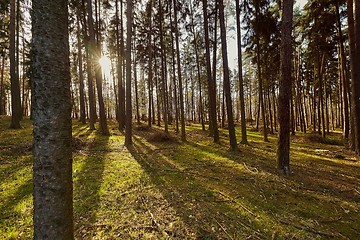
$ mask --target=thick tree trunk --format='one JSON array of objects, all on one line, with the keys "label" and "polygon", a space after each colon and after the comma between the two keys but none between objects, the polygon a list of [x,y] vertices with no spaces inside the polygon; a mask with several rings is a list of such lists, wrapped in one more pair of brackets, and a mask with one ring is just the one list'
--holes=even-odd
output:
[{"label": "thick tree trunk", "polygon": [[278,145],[278,169],[285,174],[290,174],[290,131],[289,133],[290,125],[290,105],[289,107],[291,96],[291,41],[293,9],[293,0],[284,0],[283,4],[281,33],[281,50],[280,54],[281,58],[279,92],[279,111],[278,109],[280,127]]},{"label": "thick tree trunk", "polygon": [[33,170],[34,188],[33,192],[34,202],[34,239],[60,239],[69,240],[74,239],[73,232],[73,206],[72,167],[72,143],[71,108],[69,48],[68,29],[68,15],[67,2],[59,0],[48,1],[40,0],[33,0],[32,5],[32,43],[34,52],[33,63],[33,113],[34,135],[34,166]]},{"label": "thick tree trunk", "polygon": [[237,144],[234,125],[233,116],[231,93],[230,85],[229,70],[227,52],[226,31],[225,26],[224,7],[223,0],[219,0],[219,15],[220,21],[221,39],[222,53],[223,65],[224,89],[226,100],[227,117],[230,142],[230,146],[231,150],[236,150],[238,149]]},{"label": "thick tree trunk", "polygon": [[22,117],[21,102],[20,91],[20,87],[17,69],[18,62],[16,60],[16,46],[15,37],[16,33],[15,28],[16,28],[15,24],[16,20],[16,4],[15,0],[10,0],[10,24],[9,28],[10,32],[10,46],[9,50],[10,58],[10,71],[11,93],[11,109],[12,115],[10,128],[18,129],[21,128],[20,121]]}]

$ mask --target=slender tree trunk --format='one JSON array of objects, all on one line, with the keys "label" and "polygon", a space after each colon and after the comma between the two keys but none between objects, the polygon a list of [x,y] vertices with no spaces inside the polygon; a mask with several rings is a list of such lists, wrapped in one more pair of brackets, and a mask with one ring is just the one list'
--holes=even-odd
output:
[{"label": "slender tree trunk", "polygon": [[132,145],[132,111],[131,80],[131,56],[132,36],[133,14],[133,4],[132,0],[127,0],[127,12],[126,16],[127,22],[127,32],[126,47],[127,45],[126,52],[126,116],[127,116],[126,120],[125,145],[128,146]]},{"label": "slender tree trunk", "polygon": [[[211,67],[210,54],[209,31],[207,3],[207,0],[203,0],[203,14],[204,22],[205,44],[205,48],[206,54],[205,52],[206,62],[206,71],[208,83],[209,108],[210,121],[211,131],[210,131],[213,136],[214,141],[215,143],[219,143],[219,135],[217,122],[216,109],[216,84],[215,77],[212,76]],[[217,69],[213,68],[213,74],[216,75],[216,70]],[[217,15],[218,14],[215,14],[215,20]],[[216,39],[214,45],[216,46]],[[216,33],[215,35],[215,40],[216,38]],[[216,11],[217,13],[217,9],[216,7]],[[215,30],[216,32],[216,28],[215,26]]]},{"label": "slender tree trunk", "polygon": [[342,88],[343,92],[342,93],[344,108],[344,123],[343,121],[344,127],[343,132],[345,140],[349,138],[350,124],[349,113],[349,109],[348,88],[348,77],[346,64],[346,60],[344,48],[342,30],[341,26],[338,2],[336,4],[336,21],[338,29],[338,36],[339,48],[340,52],[339,53],[340,63],[340,67],[342,83]]},{"label": "slender tree trunk", "polygon": [[20,121],[22,117],[21,104],[20,92],[20,88],[17,69],[18,62],[16,62],[16,48],[15,44],[16,34],[15,28],[16,28],[15,24],[16,20],[16,0],[11,0],[10,3],[10,46],[9,50],[10,56],[10,71],[11,93],[11,109],[12,115],[10,128],[17,129],[21,128]]},{"label": "slender tree trunk", "polygon": [[149,96],[148,109],[148,126],[151,127],[152,125],[152,104],[153,100],[152,91],[152,45],[152,0],[149,0],[148,4],[147,5],[147,15],[149,24],[148,35],[147,34],[148,42],[148,47],[147,45],[149,57],[148,58],[148,92]]},{"label": "slender tree trunk", "polygon": [[1,65],[0,86],[0,115],[5,115],[5,93],[4,78],[5,60],[5,53],[2,53],[2,61]]},{"label": "slender tree trunk", "polygon": [[200,70],[199,49],[198,51],[198,49],[197,38],[198,34],[195,30],[193,18],[193,14],[192,3],[190,3],[191,5],[191,23],[192,31],[194,39],[194,43],[196,62],[197,73],[199,90],[199,120],[202,126],[202,130],[205,131],[205,127],[203,110],[202,91],[201,75]]},{"label": "slender tree trunk", "polygon": [[352,147],[356,153],[360,155],[360,100],[360,70],[357,64],[360,58],[360,5],[359,1],[355,1],[354,5],[352,0],[348,0],[348,16],[350,51],[350,55],[352,78],[352,82],[351,86],[352,92],[352,102],[351,107],[352,117],[351,115],[353,125],[352,134]]},{"label": "slender tree trunk", "polygon": [[[172,64],[173,82],[174,98],[173,98],[175,109],[175,125],[176,123],[175,130],[177,134],[179,131],[179,119],[178,100],[177,88],[176,77],[176,68],[175,55],[174,40],[173,31],[170,32],[171,38],[171,52]],[[173,25],[172,14],[170,14],[170,22],[172,29],[173,27]],[[172,5],[170,2],[170,12],[172,12]]]},{"label": "slender tree trunk", "polygon": [[233,116],[232,104],[231,95],[230,83],[229,72],[228,59],[227,52],[226,31],[225,26],[224,7],[223,0],[219,0],[219,16],[220,20],[221,40],[222,51],[223,67],[223,71],[224,83],[223,83],[226,100],[227,115],[229,135],[230,141],[230,146],[231,150],[236,150],[238,149],[237,144],[234,125]]},{"label": "slender tree trunk", "polygon": [[240,13],[240,7],[239,0],[235,0],[236,4],[236,15],[237,35],[237,39],[238,59],[238,64],[239,84],[239,92],[240,104],[241,122],[241,126],[242,138],[241,143],[244,144],[248,144],[247,138],[246,127],[245,105],[244,94],[244,90],[243,75],[242,70],[243,72],[242,59],[242,52],[241,45],[242,47],[241,38],[241,34]]},{"label": "slender tree trunk", "polygon": [[72,175],[72,143],[70,74],[67,1],[57,0],[50,1],[40,0],[33,0],[32,5],[32,25],[33,67],[33,93],[34,159],[33,173],[34,187],[33,191],[34,205],[34,234],[33,239],[59,239],[70,240],[74,239],[73,232],[73,198]]},{"label": "slender tree trunk", "polygon": [[[97,39],[97,43],[95,39],[95,34],[93,22],[92,9],[92,1],[88,0],[88,23],[90,39],[91,46],[93,47],[92,59],[96,62],[95,65],[95,71],[96,85],[97,93],[99,108],[100,122],[99,120],[100,126],[100,130],[102,135],[108,135],[110,134],[108,129],[104,102],[103,98],[102,85],[102,73],[100,64],[98,63],[98,59],[100,59],[101,53],[101,36],[99,27],[97,27],[97,31],[96,33]],[[98,22],[96,22],[96,25],[98,25]],[[95,5],[96,7],[96,2]]]},{"label": "slender tree trunk", "polygon": [[83,66],[82,51],[80,33],[80,12],[78,9],[77,14],[77,40],[78,54],[79,74],[79,82],[80,106],[80,120],[84,125],[86,122],[85,108],[84,89],[84,85]]},{"label": "slender tree trunk", "polygon": [[291,41],[293,9],[293,0],[284,0],[283,5],[282,15],[281,38],[281,50],[280,54],[281,60],[280,72],[279,95],[279,118],[280,128],[278,144],[278,149],[277,153],[278,157],[278,169],[285,174],[290,174],[290,131],[289,133],[290,125],[290,106],[289,106],[291,98]]},{"label": "slender tree trunk", "polygon": [[322,137],[324,138],[326,137],[325,124],[324,108],[324,104],[323,95],[324,95],[323,90],[323,78],[325,59],[325,53],[323,53],[322,56],[321,61],[318,67],[319,86],[319,106],[321,110],[321,114],[322,132]]},{"label": "slender tree trunk", "polygon": [[[122,93],[123,85],[123,73],[122,69],[123,57],[121,50],[120,39],[120,31],[119,27],[120,23],[119,14],[119,8],[118,4],[119,0],[115,0],[115,17],[116,23],[115,27],[116,35],[115,33],[116,39],[116,44],[117,66],[116,65],[117,72],[117,83],[118,81],[117,88],[117,115],[118,127],[121,132],[124,130],[124,122],[123,115],[124,117],[123,108],[123,91]],[[122,17],[122,12],[121,15]]]},{"label": "slender tree trunk", "polygon": [[134,58],[133,65],[134,77],[135,93],[136,109],[136,114],[137,124],[140,125],[140,117],[139,104],[138,83],[137,74],[136,61],[134,56],[133,60]]},{"label": "slender tree trunk", "polygon": [[161,84],[162,92],[163,112],[164,130],[164,134],[167,135],[169,134],[168,129],[168,108],[166,98],[167,93],[166,86],[167,77],[165,71],[165,60],[166,62],[165,55],[165,47],[163,37],[163,9],[161,0],[159,0],[159,12],[160,16],[159,25],[160,32],[159,30],[160,40],[160,48],[161,54],[160,52],[161,64]]},{"label": "slender tree trunk", "polygon": [[182,82],[182,78],[180,60],[180,56],[179,37],[178,20],[177,13],[177,9],[176,0],[173,0],[174,8],[174,12],[175,32],[176,49],[177,63],[177,68],[179,84],[180,105],[180,109],[181,129],[181,137],[182,141],[186,141],[185,123],[184,108],[183,91]]}]

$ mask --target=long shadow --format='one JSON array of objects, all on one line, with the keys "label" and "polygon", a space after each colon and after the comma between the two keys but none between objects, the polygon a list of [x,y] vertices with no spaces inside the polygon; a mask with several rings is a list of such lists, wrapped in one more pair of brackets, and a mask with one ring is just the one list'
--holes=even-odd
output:
[{"label": "long shadow", "polygon": [[74,208],[75,230],[76,234],[80,231],[85,230],[85,235],[81,235],[83,239],[86,236],[87,229],[92,227],[92,226],[96,221],[96,213],[100,203],[100,195],[99,191],[103,180],[103,176],[105,160],[105,156],[109,151],[108,141],[109,143],[109,136],[102,136],[96,135],[94,141],[89,148],[87,152],[87,156],[76,156],[74,159],[74,165],[79,164],[80,170],[78,171],[74,171]]},{"label": "long shadow", "polygon": [[[162,156],[157,154],[155,159],[150,159],[149,154],[155,150],[137,138],[133,148],[129,149],[133,156],[146,170],[169,201],[174,198],[173,193],[178,193],[179,197],[188,195],[195,188],[201,193],[208,193],[214,197],[216,194],[210,193],[216,188],[229,192],[232,190],[241,197],[246,206],[256,206],[256,211],[266,215],[271,219],[272,215],[285,216],[290,213],[289,217],[293,214],[310,220],[321,221],[328,216],[333,217],[337,214],[334,209],[342,211],[340,207],[334,202],[313,201],[324,195],[324,186],[330,189],[326,196],[330,199],[334,197],[348,201],[358,202],[355,194],[345,193],[330,184],[332,179],[341,182],[349,181],[348,185],[358,186],[354,179],[350,179],[347,175],[357,178],[356,169],[351,170],[351,166],[345,166],[340,175],[333,171],[327,172],[326,166],[335,169],[342,168],[338,163],[317,161],[313,165],[319,165],[313,169],[307,169],[308,161],[305,165],[297,160],[293,165],[296,172],[294,176],[286,177],[277,172],[275,158],[268,156],[272,149],[260,149],[266,145],[258,144],[255,151],[253,147],[242,148],[240,154],[236,154],[226,151],[224,147],[214,150],[213,146],[203,145],[189,141],[183,144],[174,144],[171,151]],[[270,177],[254,177],[253,173],[249,174],[233,169],[218,169],[218,165],[205,159],[208,152],[240,164],[246,163],[253,170],[270,173]],[[196,154],[198,159],[204,159],[201,163],[205,168],[199,170],[200,176],[188,176],[182,169],[195,166],[191,162],[165,157],[181,152],[184,146],[190,146]],[[191,209],[185,207],[189,201],[185,200],[179,208],[179,202],[172,202],[174,207],[188,225],[193,227],[198,236],[202,236],[203,230],[210,232],[208,227],[204,225],[199,227],[187,218],[187,214],[191,213]],[[347,217],[345,216],[343,221],[334,228],[332,221],[324,221],[322,226],[329,231],[339,231],[346,228],[348,237],[359,237],[358,233],[346,225]],[[232,204],[220,204],[215,204],[225,212],[231,209],[235,212]],[[223,176],[224,181],[228,178],[228,183],[221,183],[221,179],[217,180],[211,176]],[[306,189],[309,182],[313,182],[314,191],[310,192]],[[208,205],[201,203],[201,211],[205,211],[212,208]],[[210,178],[211,183],[206,186],[202,180],[204,176]],[[151,142],[155,149],[161,149],[162,144]],[[289,211],[287,204],[294,204],[293,210]],[[254,220],[251,215],[244,220]],[[242,154],[246,154],[247,158],[241,158]],[[204,199],[202,195],[194,199]],[[214,165],[210,172],[209,165]],[[191,155],[192,161],[197,159]],[[325,206],[324,211],[318,210]],[[279,202],[286,202],[285,206]],[[175,177],[182,180],[176,181]],[[220,235],[209,235],[218,237]],[[263,195],[263,200],[259,195]]]},{"label": "long shadow", "polygon": [[[232,233],[236,233],[238,238],[242,239],[246,236],[250,236],[259,229],[264,229],[261,221],[255,223],[251,211],[243,206],[249,204],[243,202],[241,198],[236,199],[227,196],[228,189],[221,182],[221,178],[208,176],[195,171],[187,170],[184,164],[180,169],[177,162],[157,154],[155,159],[148,156],[155,151],[147,145],[139,138],[135,136],[133,146],[128,149],[137,162],[142,166],[160,191],[193,234],[191,235],[181,235],[184,233],[179,232],[169,236],[181,239],[192,236],[198,239],[217,239],[221,238],[228,239],[227,231],[219,230],[219,223],[230,220],[235,224],[232,226],[223,226],[230,230],[231,228]],[[271,238],[271,232],[265,230],[258,233],[260,239]],[[171,146],[174,148],[182,146],[176,143]],[[162,146],[154,144],[158,149]]]}]

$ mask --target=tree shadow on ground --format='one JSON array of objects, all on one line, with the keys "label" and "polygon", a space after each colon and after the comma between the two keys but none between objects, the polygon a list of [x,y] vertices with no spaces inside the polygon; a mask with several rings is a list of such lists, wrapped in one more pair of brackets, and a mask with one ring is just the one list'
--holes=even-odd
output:
[{"label": "tree shadow on ground", "polygon": [[[349,207],[344,210],[342,204],[356,204],[356,194],[342,192],[340,188],[331,185],[331,180],[344,183],[349,180],[348,186],[359,186],[355,180],[357,167],[351,170],[350,166],[343,166],[338,163],[313,159],[301,163],[297,158],[294,163],[295,174],[288,176],[283,176],[276,171],[276,152],[274,148],[275,143],[251,143],[251,146],[242,147],[240,153],[235,153],[228,151],[227,147],[213,144],[206,145],[188,139],[187,143],[171,142],[167,143],[149,142],[151,134],[136,133],[133,149],[129,149],[133,156],[144,168],[161,191],[184,221],[199,238],[206,236],[217,238],[221,237],[230,238],[228,234],[239,238],[252,236],[257,233],[258,238],[271,238],[274,231],[284,238],[289,237],[290,229],[300,229],[303,239],[320,237],[325,239],[331,237],[359,237],[354,224],[347,224],[353,219],[360,219],[354,215],[359,209]],[[308,170],[312,160],[316,166],[312,172]],[[218,218],[222,219],[224,224],[214,221]],[[158,130],[152,130],[152,134],[159,134]],[[324,192],[324,186],[331,191]],[[195,218],[188,217],[198,213]],[[351,214],[345,214],[350,208]],[[334,170],[340,169],[340,174]],[[235,235],[240,233],[244,235]]]},{"label": "tree shadow on ground", "polygon": [[[105,156],[109,150],[108,144],[109,136],[102,136],[96,135],[86,154],[76,154],[74,157],[74,172],[73,176],[74,182],[74,208],[75,232],[80,234],[79,238],[91,238],[93,225],[97,220],[96,213],[100,203],[100,195],[99,191],[103,180],[103,176],[105,160]],[[76,165],[76,161],[82,162],[82,165]],[[88,134],[89,130],[85,133]],[[83,161],[82,158],[86,158]]]}]

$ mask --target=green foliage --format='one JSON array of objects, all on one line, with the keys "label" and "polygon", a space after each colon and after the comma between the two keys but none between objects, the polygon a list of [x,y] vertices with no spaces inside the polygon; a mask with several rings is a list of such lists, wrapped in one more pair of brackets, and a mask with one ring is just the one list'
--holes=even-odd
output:
[{"label": "green foliage", "polygon": [[[134,146],[128,149],[124,147],[124,137],[116,129],[115,124],[110,136],[103,136],[74,120],[73,124],[74,150],[73,155],[74,207],[75,235],[77,239],[266,239],[343,239],[359,239],[360,208],[358,202],[360,186],[358,181],[359,177],[360,159],[342,146],[329,144],[300,133],[292,137],[291,157],[292,161],[292,175],[285,177],[276,171],[276,136],[269,135],[270,143],[263,143],[261,133],[248,131],[249,146],[240,146],[240,152],[235,153],[228,150],[226,130],[220,131],[221,145],[214,144],[209,136],[197,125],[187,126],[188,140],[185,144],[177,140],[177,136],[171,131],[172,141],[157,141],[154,137],[161,133],[162,129],[135,130]],[[31,120],[25,119],[22,130],[8,130],[10,118],[0,117],[0,177],[1,181],[0,208],[0,239],[32,239],[32,194]],[[332,141],[340,141],[341,135],[333,132],[327,137]]]}]

